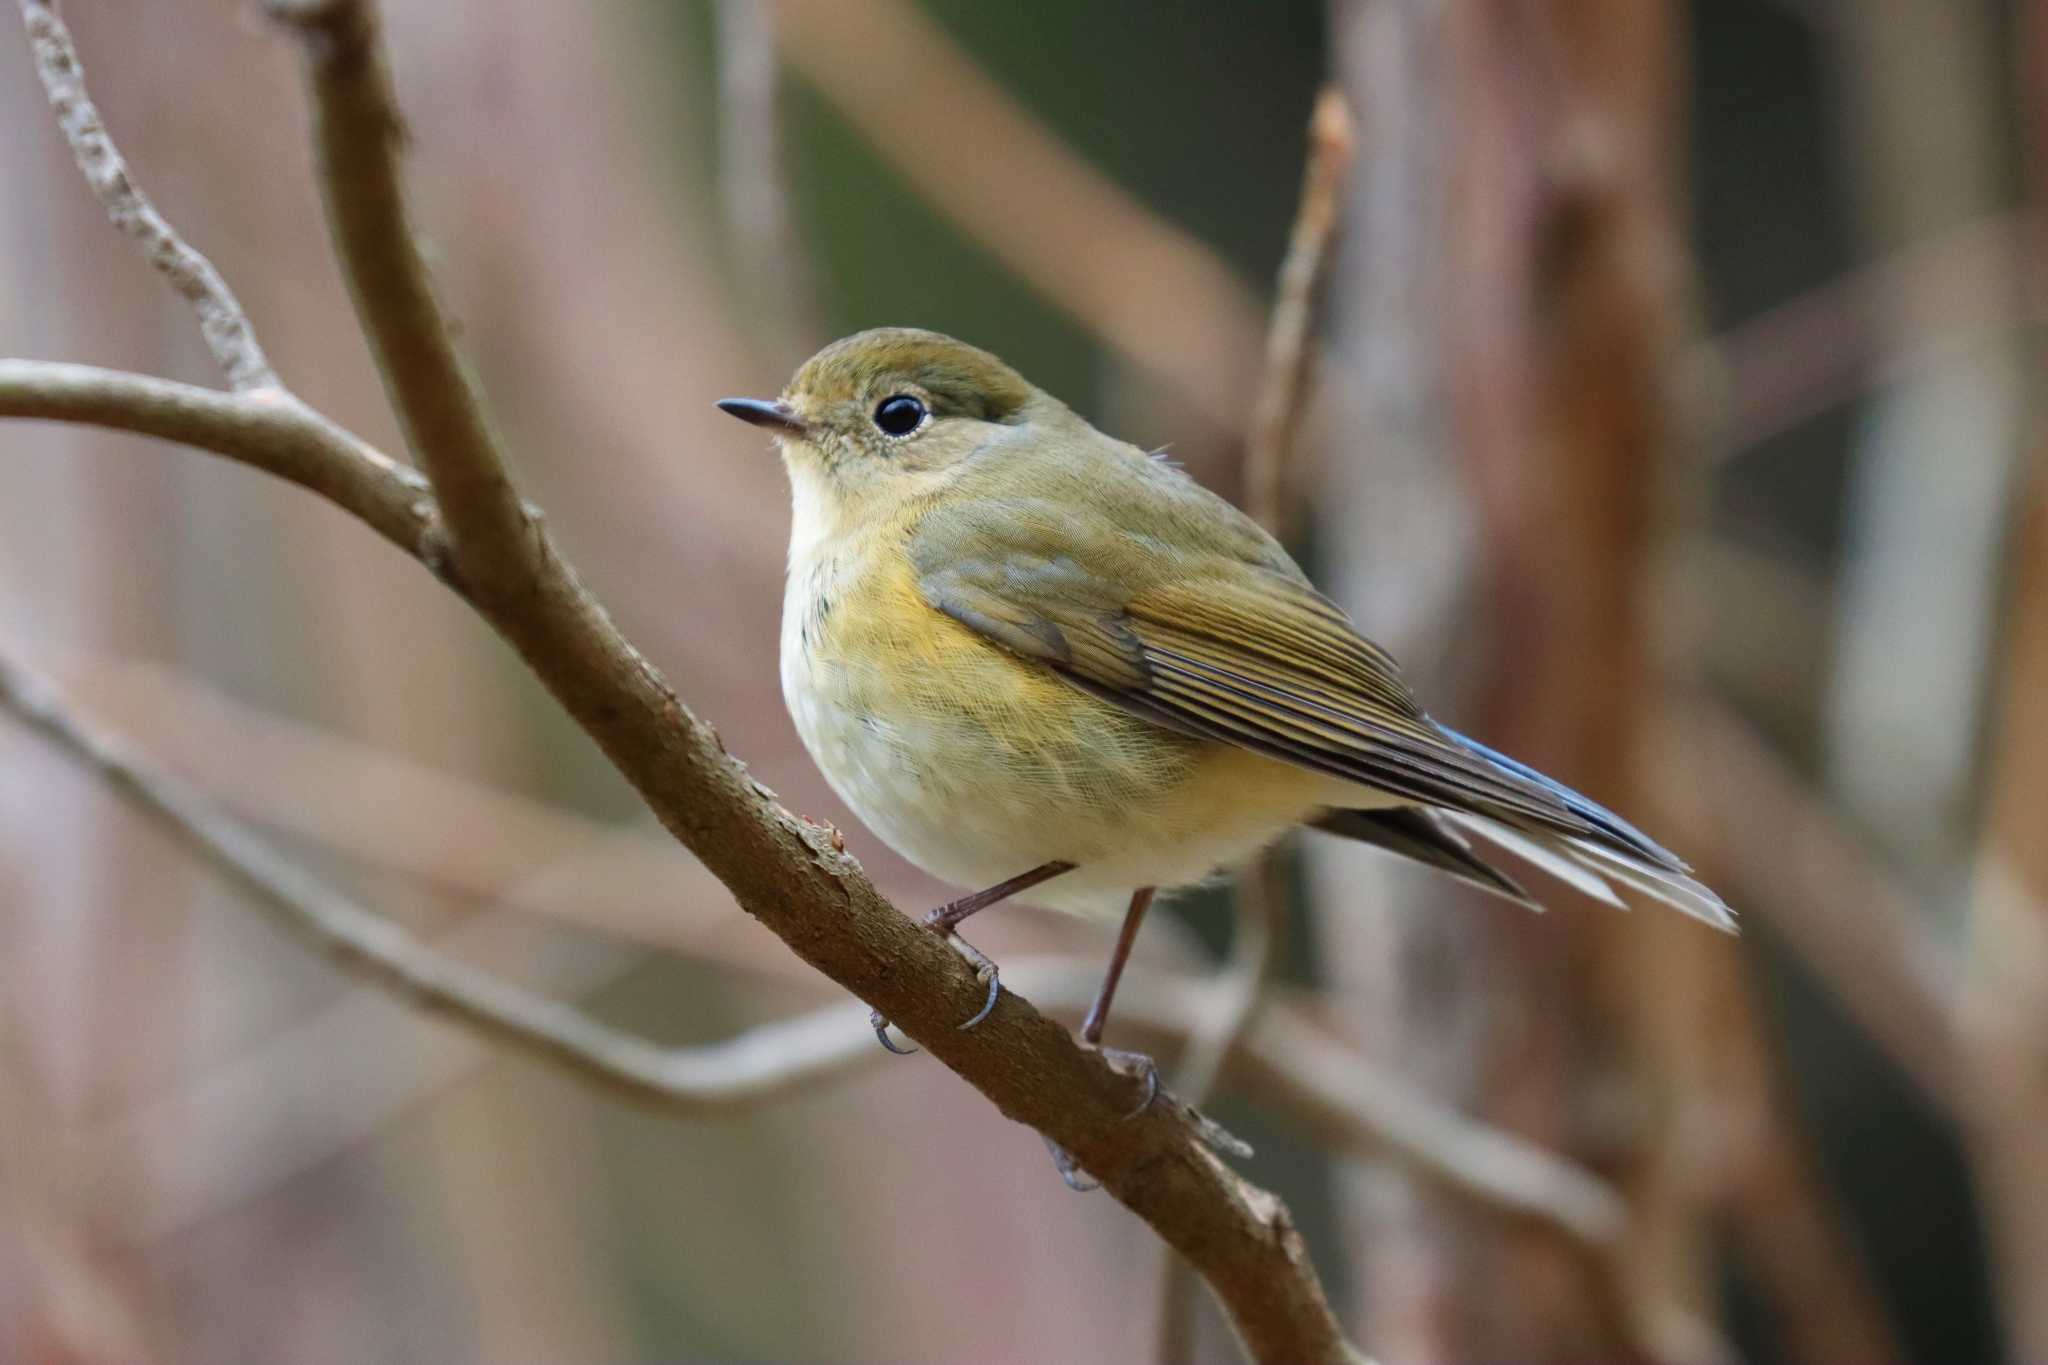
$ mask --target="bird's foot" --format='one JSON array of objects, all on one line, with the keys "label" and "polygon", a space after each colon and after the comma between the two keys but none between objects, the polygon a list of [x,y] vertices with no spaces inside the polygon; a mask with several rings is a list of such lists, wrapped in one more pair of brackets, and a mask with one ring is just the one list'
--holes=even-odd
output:
[{"label": "bird's foot", "polygon": [[1050,1138],[1041,1136],[1044,1143],[1061,1178],[1068,1188],[1077,1193],[1087,1193],[1099,1189],[1100,1185],[1079,1168],[1071,1154]]},{"label": "bird's foot", "polygon": [[[1179,1099],[1161,1085],[1159,1068],[1151,1056],[1133,1051],[1106,1047],[1083,1040],[1081,1046],[1100,1055],[1118,1072],[1142,1080],[1144,1091],[1138,1104],[1125,1115],[1126,1120],[1136,1118],[1158,1105],[1165,1107],[1184,1120],[1197,1139],[1218,1157],[1245,1160],[1253,1156],[1253,1147],[1196,1108]],[[1071,1154],[1050,1138],[1043,1139],[1063,1182],[1078,1193],[1098,1189],[1100,1185],[1082,1171]]]},{"label": "bird's foot", "polygon": [[[929,915],[925,922],[939,933],[975,967],[976,978],[986,986],[986,995],[982,1005],[971,1017],[955,1027],[963,1031],[979,1026],[994,1011],[1001,995],[1000,971],[996,963],[962,938],[948,926],[936,922]],[[912,1055],[918,1049],[898,1047],[889,1036],[890,1022],[879,1010],[871,1011],[870,1022],[881,1045],[888,1051],[897,1055]]]},{"label": "bird's foot", "polygon": [[1141,1080],[1144,1087],[1142,1098],[1126,1117],[1134,1118],[1149,1110],[1161,1095],[1160,1070],[1155,1060],[1145,1053],[1107,1047],[1083,1040],[1080,1046],[1101,1056],[1115,1070],[1122,1074],[1133,1076]]}]

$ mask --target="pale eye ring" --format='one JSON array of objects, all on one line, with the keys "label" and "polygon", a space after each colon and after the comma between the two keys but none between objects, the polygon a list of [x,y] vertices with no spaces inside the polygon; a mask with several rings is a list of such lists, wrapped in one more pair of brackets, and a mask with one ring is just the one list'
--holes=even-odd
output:
[{"label": "pale eye ring", "polygon": [[874,426],[891,438],[907,437],[923,425],[929,414],[926,405],[917,397],[907,394],[897,394],[884,399],[876,408],[873,416]]}]

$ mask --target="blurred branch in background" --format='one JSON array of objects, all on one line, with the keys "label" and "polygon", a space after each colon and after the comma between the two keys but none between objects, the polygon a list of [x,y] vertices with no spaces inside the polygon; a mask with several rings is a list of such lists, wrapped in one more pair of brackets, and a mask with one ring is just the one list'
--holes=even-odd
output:
[{"label": "blurred branch in background", "polygon": [[540,997],[441,952],[380,914],[360,907],[272,849],[192,789],[126,751],[116,739],[71,712],[48,682],[31,674],[18,662],[0,653],[0,705],[84,764],[262,905],[286,928],[307,937],[343,965],[370,975],[404,997],[643,1099],[687,1111],[756,1101],[842,1068],[861,1045],[858,1034],[820,1028],[815,1020],[775,1026],[706,1047],[668,1050],[599,1023],[580,1010]]},{"label": "blurred branch in background", "polygon": [[1234,438],[1244,434],[1243,376],[1257,372],[1262,312],[1249,291],[1214,252],[1185,230],[1161,219],[1056,138],[1034,114],[1001,88],[909,0],[874,0],[855,6],[832,0],[789,0],[774,9],[785,58],[929,201],[1045,296],[1138,368],[1159,376],[1202,419]]},{"label": "blurred branch in background", "polygon": [[1699,443],[1703,458],[1720,464],[1877,385],[1895,383],[2007,343],[2024,327],[2048,321],[2048,262],[2030,248],[2040,234],[2035,212],[2028,210],[1972,222],[1944,235],[1912,245],[1786,302],[1696,347],[1691,365],[1702,393],[1710,396]]},{"label": "blurred branch in background", "polygon": [[1930,927],[1925,907],[1850,836],[1820,793],[1809,788],[1748,724],[1707,695],[1679,692],[1658,709],[1644,768],[1656,783],[1658,805],[1681,819],[1709,862],[1728,880],[1739,903],[1772,926],[1836,994],[1842,1005],[1929,1098],[1947,1112],[1959,1116],[1962,1052],[1956,1035],[1967,990],[1951,949]]},{"label": "blurred branch in background", "polygon": [[773,360],[790,372],[826,340],[812,267],[790,207],[780,99],[780,66],[772,7],[766,0],[715,0],[719,89],[719,199],[725,215],[729,248],[741,262],[748,321],[772,342]]},{"label": "blurred branch in background", "polygon": [[[2006,514],[2024,444],[2019,432],[2027,386],[2010,328],[1983,332],[1878,394],[1861,417],[1852,459],[1824,740],[1829,790],[1896,860],[1926,870],[1925,888],[1953,892],[1966,859],[1991,668]],[[1844,112],[1850,197],[1863,250],[1877,256],[1945,238],[1998,213],[2004,195],[2001,126],[2007,116],[1998,70],[2000,7],[1988,0],[1865,0],[1841,7],[1835,56]],[[1994,236],[1989,248],[1942,277],[1954,310],[1993,318],[2028,294],[2019,256]],[[1932,330],[1918,294],[1879,298],[1885,352],[1910,353]]]},{"label": "blurred branch in background", "polygon": [[[1708,695],[1672,688],[1652,711],[1642,763],[1654,809],[1672,821],[1685,846],[1753,921],[1764,921],[1786,938],[1896,1061],[1940,1103],[1953,1099],[1953,1024],[1946,1014],[1947,953],[1925,931],[1912,900],[1849,838],[1817,792],[1807,789],[1749,726]],[[1843,1225],[1758,1002],[1756,988],[1736,962],[1707,963],[1698,1043],[1707,1074],[1690,1083],[1711,1088],[1714,1100],[1680,1141],[1697,1154],[1702,1209],[1728,1231],[1772,1314],[1774,1334],[1796,1360],[1904,1361],[1908,1355],[1872,1284],[1866,1257]]]}]

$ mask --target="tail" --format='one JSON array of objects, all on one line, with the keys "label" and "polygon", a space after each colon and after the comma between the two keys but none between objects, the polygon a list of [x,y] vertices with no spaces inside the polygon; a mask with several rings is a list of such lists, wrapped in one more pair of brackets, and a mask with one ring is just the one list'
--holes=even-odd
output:
[{"label": "tail", "polygon": [[1737,932],[1735,915],[1716,893],[1695,879],[1682,861],[1619,816],[1531,768],[1446,728],[1445,737],[1510,777],[1540,789],[1576,817],[1574,832],[1551,828],[1534,819],[1513,819],[1448,808],[1335,812],[1317,826],[1402,853],[1521,903],[1535,904],[1520,887],[1479,858],[1447,824],[1530,863],[1592,897],[1626,909],[1617,887],[1665,904],[1723,931]]}]

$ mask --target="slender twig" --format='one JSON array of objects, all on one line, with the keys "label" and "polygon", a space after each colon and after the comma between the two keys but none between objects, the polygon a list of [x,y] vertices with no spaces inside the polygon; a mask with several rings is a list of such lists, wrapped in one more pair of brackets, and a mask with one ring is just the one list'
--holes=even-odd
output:
[{"label": "slender twig", "polygon": [[595,1020],[571,1006],[547,999],[445,954],[386,917],[361,907],[278,852],[195,790],[127,750],[117,738],[78,715],[46,681],[0,651],[0,709],[6,709],[100,776],[123,798],[153,818],[213,867],[246,890],[284,926],[312,939],[323,952],[377,979],[428,1009],[447,1014],[506,1042],[671,1109],[690,1110],[750,1102],[800,1086],[870,1049],[856,1018],[840,1029],[817,1019],[789,1021],[700,1048],[663,1048]]},{"label": "slender twig", "polygon": [[83,68],[71,36],[51,0],[18,0],[36,66],[58,124],[85,179],[115,226],[138,246],[148,261],[194,309],[205,341],[233,389],[237,392],[277,387],[277,379],[238,300],[210,261],[182,238],[140,188],[106,129],[85,86]]},{"label": "slender twig", "polygon": [[1311,339],[1321,281],[1327,269],[1339,217],[1343,188],[1355,148],[1352,120],[1342,91],[1329,85],[1318,96],[1309,125],[1308,150],[1299,202],[1282,267],[1266,339],[1263,378],[1246,443],[1244,466],[1244,509],[1282,540],[1287,539],[1294,519],[1295,486],[1291,468],[1314,367]]},{"label": "slender twig", "polygon": [[1069,1032],[1008,992],[977,1030],[958,1030],[984,992],[962,957],[885,901],[829,828],[799,820],[755,781],[611,623],[518,496],[428,281],[400,188],[397,111],[371,5],[354,0],[272,0],[272,10],[299,34],[314,113],[320,179],[344,272],[402,424],[437,495],[451,560],[443,574],[516,649],[675,836],[803,959],[892,1019],[931,1055],[974,1084],[1007,1115],[1044,1133],[1201,1270],[1255,1358],[1335,1360],[1353,1358],[1284,1205],[1223,1165],[1202,1142],[1194,1115],[1172,1102],[1129,1116],[1139,1083],[1079,1047]]}]

